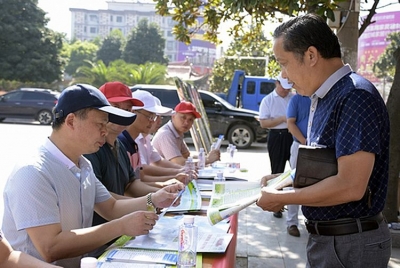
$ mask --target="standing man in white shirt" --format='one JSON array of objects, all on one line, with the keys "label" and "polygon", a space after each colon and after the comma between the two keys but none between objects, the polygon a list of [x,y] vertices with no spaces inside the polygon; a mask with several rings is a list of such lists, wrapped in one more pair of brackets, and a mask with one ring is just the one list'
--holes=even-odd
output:
[{"label": "standing man in white shirt", "polygon": [[[289,101],[294,95],[291,91],[292,85],[279,74],[278,78],[275,82],[276,87],[273,92],[264,97],[260,105],[260,126],[263,128],[268,128],[269,132],[267,141],[267,145],[271,167],[271,174],[283,173],[285,168],[286,163],[290,158],[290,150],[293,140],[291,133],[289,133],[287,124],[286,113]],[[273,213],[275,217],[280,218],[283,216],[281,211]]]}]

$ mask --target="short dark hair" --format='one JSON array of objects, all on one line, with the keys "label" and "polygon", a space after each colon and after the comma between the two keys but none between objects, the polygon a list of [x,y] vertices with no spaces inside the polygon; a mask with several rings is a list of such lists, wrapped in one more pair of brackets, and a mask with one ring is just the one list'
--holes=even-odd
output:
[{"label": "short dark hair", "polygon": [[305,53],[310,46],[316,47],[321,56],[326,59],[338,57],[341,58],[341,49],[339,41],[336,35],[329,27],[322,17],[312,13],[296,17],[288,21],[283,23],[274,30],[273,37],[275,39],[283,37],[283,47],[285,51],[292,52],[300,59],[302,60]]},{"label": "short dark hair", "polygon": [[[79,110],[75,112],[73,112],[75,115],[76,116],[82,120],[86,119],[89,112],[90,111],[96,109],[91,107],[90,108],[86,108]],[[52,125],[52,129],[56,130],[60,128],[65,121],[66,117],[67,116],[64,116],[60,118],[56,118],[53,122]]]}]

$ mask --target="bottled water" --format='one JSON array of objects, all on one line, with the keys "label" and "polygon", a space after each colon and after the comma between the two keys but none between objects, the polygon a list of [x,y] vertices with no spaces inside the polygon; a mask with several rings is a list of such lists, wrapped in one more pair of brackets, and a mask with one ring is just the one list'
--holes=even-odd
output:
[{"label": "bottled water", "polygon": [[81,259],[80,266],[82,268],[95,268],[97,267],[97,263],[98,263],[97,259],[93,257],[85,257]]},{"label": "bottled water", "polygon": [[200,148],[199,154],[198,157],[198,166],[197,164],[198,170],[201,170],[205,168],[206,158],[206,157],[205,153],[204,148]]},{"label": "bottled water", "polygon": [[225,179],[224,174],[222,170],[218,170],[217,173],[216,177],[214,177],[214,181],[225,181]]},{"label": "bottled water", "polygon": [[195,166],[192,158],[190,157],[189,156],[185,163],[185,173],[188,175],[186,179],[185,184],[186,185],[191,181],[193,180],[194,176]]},{"label": "bottled water", "polygon": [[177,267],[183,268],[196,267],[196,261],[198,232],[198,227],[194,223],[194,216],[190,215],[184,215],[183,220],[183,224],[179,227],[178,254],[178,260]]}]

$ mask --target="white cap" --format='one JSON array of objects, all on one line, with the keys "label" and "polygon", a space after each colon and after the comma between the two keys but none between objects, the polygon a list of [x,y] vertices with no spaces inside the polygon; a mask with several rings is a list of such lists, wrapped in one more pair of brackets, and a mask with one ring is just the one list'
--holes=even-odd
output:
[{"label": "white cap", "polygon": [[[169,108],[168,107],[169,111],[165,113],[159,114],[165,116],[170,116],[176,112],[171,108]],[[163,107],[165,106],[163,106],[161,104],[161,102],[159,98],[155,96],[153,96],[155,100],[157,105]],[[166,107],[164,108],[168,108],[167,107]]]},{"label": "white cap", "polygon": [[291,89],[293,85],[294,84],[290,83],[289,82],[285,77],[284,79],[281,75],[281,72],[278,76],[277,80],[280,82],[281,86],[285,89]]},{"label": "white cap", "polygon": [[132,93],[132,97],[139,100],[143,102],[144,106],[142,107],[138,107],[134,106],[131,110],[136,110],[143,109],[150,112],[157,114],[162,114],[169,113],[173,110],[171,108],[165,107],[157,103],[153,95],[149,92],[144,90],[140,90],[138,89]]}]

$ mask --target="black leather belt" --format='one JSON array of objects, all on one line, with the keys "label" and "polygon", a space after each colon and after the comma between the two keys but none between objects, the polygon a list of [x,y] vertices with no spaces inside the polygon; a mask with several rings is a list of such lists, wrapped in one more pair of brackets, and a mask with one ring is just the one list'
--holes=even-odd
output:
[{"label": "black leather belt", "polygon": [[270,132],[283,133],[288,133],[288,129],[269,129]]},{"label": "black leather belt", "polygon": [[376,215],[371,217],[359,218],[350,218],[340,219],[329,221],[318,221],[306,220],[305,224],[307,229],[310,234],[315,234],[329,236],[333,236],[346,235],[368,231],[378,229],[380,224],[384,218],[381,212]]}]

